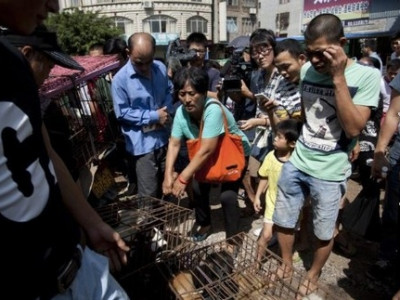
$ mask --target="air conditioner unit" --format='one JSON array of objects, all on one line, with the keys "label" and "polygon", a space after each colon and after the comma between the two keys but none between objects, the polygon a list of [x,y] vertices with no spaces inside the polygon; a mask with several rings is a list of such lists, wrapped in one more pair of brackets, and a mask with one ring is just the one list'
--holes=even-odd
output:
[{"label": "air conditioner unit", "polygon": [[153,2],[151,1],[143,1],[142,4],[143,8],[153,8]]},{"label": "air conditioner unit", "polygon": [[250,8],[249,11],[250,16],[251,15],[255,15],[257,13],[257,9],[255,8]]}]

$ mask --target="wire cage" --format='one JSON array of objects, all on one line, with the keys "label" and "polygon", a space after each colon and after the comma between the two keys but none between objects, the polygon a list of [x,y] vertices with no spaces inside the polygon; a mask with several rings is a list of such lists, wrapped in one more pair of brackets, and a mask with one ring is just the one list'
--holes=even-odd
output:
[{"label": "wire cage", "polygon": [[120,234],[130,248],[128,255],[128,264],[120,273],[116,274],[116,278],[128,293],[132,299],[162,299],[167,289],[164,283],[165,281],[156,267],[156,263],[164,260],[178,253],[194,247],[190,235],[194,222],[193,211],[167,201],[150,197],[134,197],[126,200],[114,202],[100,207],[97,210],[102,218]]},{"label": "wire cage", "polygon": [[[109,147],[110,142],[114,141],[121,134],[113,112],[111,92],[110,88],[109,73],[118,69],[119,63],[116,56],[104,56],[100,57],[80,56],[74,58],[86,69],[82,73],[57,66],[53,69],[49,77],[44,83],[40,90],[42,110],[45,114],[50,103],[57,105],[58,118],[45,125],[53,127],[55,122],[59,123],[61,118],[66,123],[68,128],[63,130],[69,132],[62,132],[68,139],[72,146],[72,154],[79,168],[83,167],[95,159],[104,151]],[[47,128],[51,133],[51,128]]]},{"label": "wire cage", "polygon": [[128,277],[132,274],[139,271],[143,268],[156,262],[165,259],[178,252],[182,251],[192,245],[189,233],[194,225],[194,218],[192,210],[187,209],[170,202],[150,197],[138,197],[123,201],[119,201],[100,207],[98,211],[102,218],[116,230],[130,247],[128,262],[126,269],[121,276]]},{"label": "wire cage", "polygon": [[281,278],[280,273],[282,261],[276,254],[268,250],[261,259],[257,261],[257,241],[244,233],[242,233],[229,239],[191,251],[183,251],[157,264],[158,269],[167,282],[170,289],[170,295],[165,299],[183,299],[187,300],[216,299],[295,299],[301,295],[312,293],[313,297],[304,299],[336,299],[334,295],[325,288],[318,286],[317,288],[305,285],[305,273],[295,269],[289,278]]}]

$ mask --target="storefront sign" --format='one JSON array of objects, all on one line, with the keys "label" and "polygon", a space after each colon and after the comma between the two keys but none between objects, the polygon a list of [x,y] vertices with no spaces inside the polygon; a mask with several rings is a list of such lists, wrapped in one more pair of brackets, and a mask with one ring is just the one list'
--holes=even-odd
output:
[{"label": "storefront sign", "polygon": [[[336,15],[343,21],[350,25],[351,23],[357,24],[356,20],[364,20],[361,22],[365,23],[365,20],[368,19],[370,11],[370,4],[371,0],[304,0],[303,22],[302,20],[303,25],[307,25],[311,20],[311,19],[320,14],[325,13],[331,13]],[[348,22],[351,20],[353,22]]]}]

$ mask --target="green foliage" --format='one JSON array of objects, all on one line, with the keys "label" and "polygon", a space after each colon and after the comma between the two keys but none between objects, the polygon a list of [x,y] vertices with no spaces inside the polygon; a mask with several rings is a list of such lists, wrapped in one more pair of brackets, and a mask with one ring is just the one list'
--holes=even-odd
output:
[{"label": "green foliage", "polygon": [[112,19],[105,16],[100,16],[98,11],[94,12],[85,12],[76,8],[76,9],[71,12],[67,12],[65,11],[60,14],[51,15],[46,22],[47,27],[51,30],[57,32],[59,43],[63,50],[72,55],[82,55],[87,54],[90,46],[97,43],[103,43],[110,38],[116,37],[121,34],[120,30],[114,26]]}]

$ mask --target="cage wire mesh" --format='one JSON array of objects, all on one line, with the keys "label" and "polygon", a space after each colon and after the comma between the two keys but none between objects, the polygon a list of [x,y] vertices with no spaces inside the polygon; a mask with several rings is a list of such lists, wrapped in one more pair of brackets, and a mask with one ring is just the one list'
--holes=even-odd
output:
[{"label": "cage wire mesh", "polygon": [[241,233],[235,237],[191,251],[186,249],[158,263],[157,267],[169,286],[172,295],[168,299],[198,300],[203,299],[279,299],[297,299],[300,295],[313,294],[302,299],[337,299],[328,289],[321,286],[312,286],[304,285],[306,273],[294,269],[291,276],[287,278],[282,278],[281,273],[282,260],[275,254],[267,249],[261,259],[257,259],[257,241],[245,233]]},{"label": "cage wire mesh", "polygon": [[194,219],[193,212],[190,210],[170,202],[150,197],[137,197],[124,201],[120,201],[106,205],[97,209],[102,218],[118,232],[130,248],[128,256],[128,265],[120,276],[121,278],[129,276],[145,267],[170,256],[177,252],[182,251],[192,244],[189,233],[194,224]]}]

